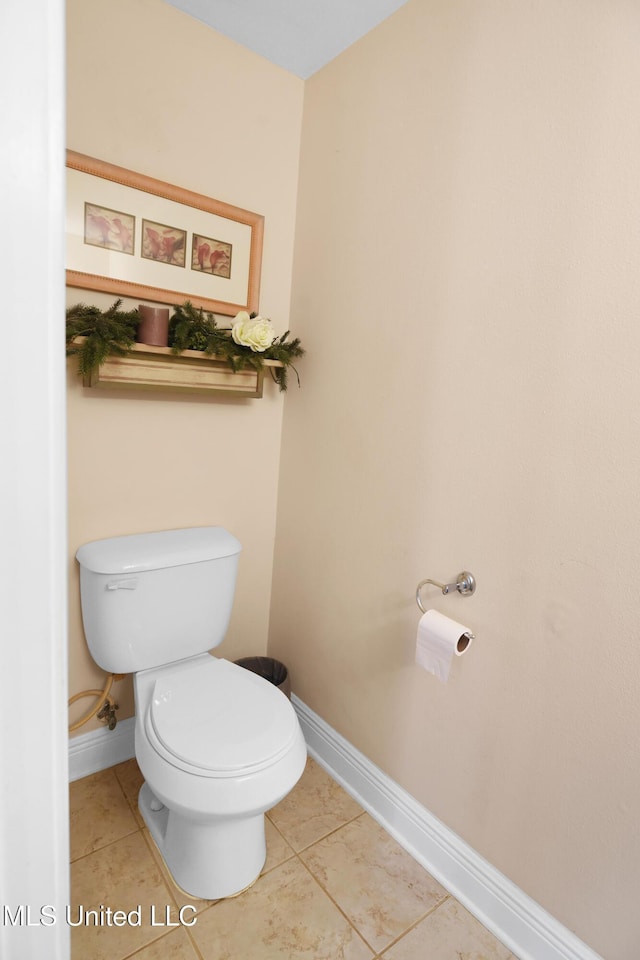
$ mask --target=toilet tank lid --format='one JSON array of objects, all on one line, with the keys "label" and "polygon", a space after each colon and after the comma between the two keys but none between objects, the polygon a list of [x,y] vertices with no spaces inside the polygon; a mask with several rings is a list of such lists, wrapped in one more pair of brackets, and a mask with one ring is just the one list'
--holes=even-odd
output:
[{"label": "toilet tank lid", "polygon": [[81,566],[92,572],[106,574],[117,574],[129,572],[139,572],[223,558],[238,554],[242,548],[240,542],[224,528],[217,526],[210,526],[152,532],[98,540],[83,545],[77,550],[76,557]]}]

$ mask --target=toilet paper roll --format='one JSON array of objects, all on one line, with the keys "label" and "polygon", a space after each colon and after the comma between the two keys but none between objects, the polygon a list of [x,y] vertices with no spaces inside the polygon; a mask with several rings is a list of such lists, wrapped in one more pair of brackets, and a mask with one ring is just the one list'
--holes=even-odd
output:
[{"label": "toilet paper roll", "polygon": [[462,656],[469,648],[474,637],[469,628],[443,615],[436,610],[430,609],[421,618],[418,625],[415,659],[416,664],[430,672],[443,682],[448,680],[451,665],[454,656]]}]

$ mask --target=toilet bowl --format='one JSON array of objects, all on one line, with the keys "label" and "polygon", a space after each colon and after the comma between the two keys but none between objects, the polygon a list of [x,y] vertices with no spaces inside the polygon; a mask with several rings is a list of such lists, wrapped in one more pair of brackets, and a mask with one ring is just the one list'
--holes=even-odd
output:
[{"label": "toilet bowl", "polygon": [[241,544],[222,527],[200,527],[110,538],[83,545],[76,554],[80,567],[81,606],[86,639],[95,662],[109,673],[133,672],[136,710],[135,754],[145,780],[138,799],[140,812],[176,884],[190,895],[204,899],[218,899],[239,893],[257,879],[265,860],[264,814],[291,791],[306,766],[306,747],[297,716],[287,696],[263,678],[208,652],[223,640],[230,618]]},{"label": "toilet bowl", "polygon": [[285,695],[267,681],[227,661],[206,654],[184,662],[138,673],[135,678],[136,709],[135,754],[145,780],[139,799],[139,809],[177,885],[187,893],[205,899],[229,897],[248,887],[258,876],[265,861],[264,813],[287,795],[302,774],[306,760],[306,746],[295,712]]}]

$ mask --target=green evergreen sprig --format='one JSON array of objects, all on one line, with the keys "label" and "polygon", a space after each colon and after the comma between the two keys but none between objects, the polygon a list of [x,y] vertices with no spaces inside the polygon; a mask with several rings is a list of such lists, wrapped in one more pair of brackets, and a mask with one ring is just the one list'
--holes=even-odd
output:
[{"label": "green evergreen sprig", "polygon": [[[301,345],[299,338],[289,339],[289,331],[276,338],[268,348],[260,352],[254,352],[251,348],[235,342],[232,337],[230,329],[219,327],[214,315],[194,306],[190,301],[174,308],[174,314],[169,325],[169,344],[176,355],[186,349],[201,351],[208,356],[217,356],[226,360],[234,372],[250,366],[258,370],[263,368],[265,360],[276,360],[284,365],[280,367],[268,367],[272,377],[279,387],[280,391],[285,391],[288,386],[288,368],[293,369],[300,384],[299,375],[293,364],[293,360],[303,356],[305,352]],[[252,312],[251,317],[257,316]]]},{"label": "green evergreen sprig", "polygon": [[288,369],[290,368],[294,371],[299,387],[300,379],[297,369],[292,362],[294,358],[302,357],[305,352],[298,337],[288,340],[290,331],[286,331],[283,335],[275,340],[263,355],[268,359],[280,361],[283,365],[282,367],[269,367],[272,376],[281,391],[286,391],[288,384]]},{"label": "green evergreen sprig", "polygon": [[[119,309],[123,299],[118,299],[106,310],[80,303],[68,308],[66,312],[66,356],[77,356],[79,372],[83,375],[89,375],[103,364],[109,355],[125,356],[135,342],[136,332],[140,319],[138,310],[124,311]],[[80,343],[76,342],[77,338],[84,338]]]}]

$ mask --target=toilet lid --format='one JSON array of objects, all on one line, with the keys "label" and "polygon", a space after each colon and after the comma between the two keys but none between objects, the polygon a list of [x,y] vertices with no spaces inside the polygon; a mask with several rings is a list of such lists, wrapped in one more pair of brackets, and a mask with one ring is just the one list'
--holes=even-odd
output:
[{"label": "toilet lid", "polygon": [[212,658],[199,662],[197,668],[165,673],[156,680],[150,707],[150,720],[156,735],[164,748],[181,761],[207,771],[219,771],[221,775],[232,775],[235,771],[261,768],[273,762],[290,747],[297,728],[297,717],[288,699],[271,683],[241,667],[224,660]]}]

